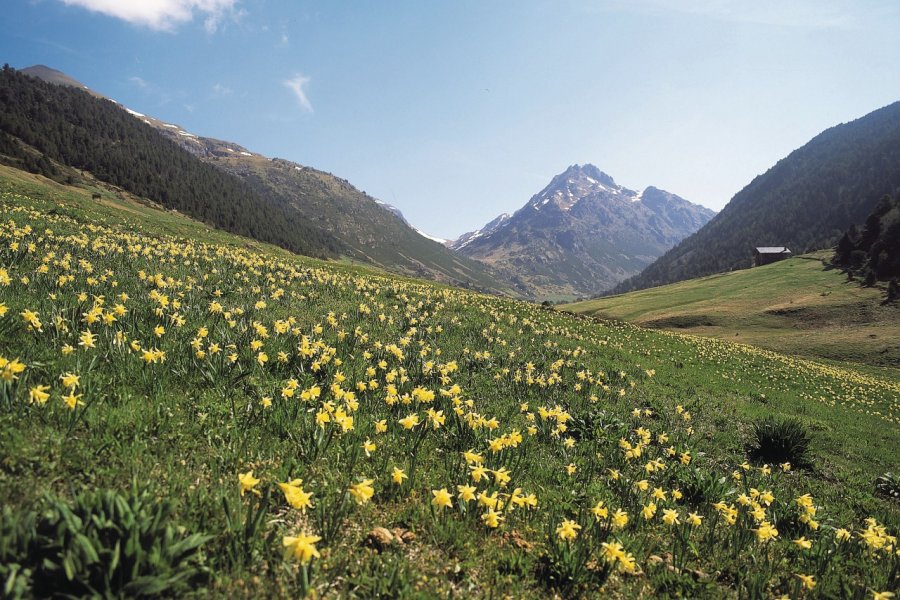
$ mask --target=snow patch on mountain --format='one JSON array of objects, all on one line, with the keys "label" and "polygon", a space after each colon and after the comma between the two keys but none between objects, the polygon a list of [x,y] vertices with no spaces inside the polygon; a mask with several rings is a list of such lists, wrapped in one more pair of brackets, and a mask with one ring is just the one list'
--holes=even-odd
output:
[{"label": "snow patch on mountain", "polygon": [[422,231],[417,228],[413,227],[414,230],[419,234],[428,239],[444,245],[449,241],[445,239],[436,237],[428,234]]},{"label": "snow patch on mountain", "polygon": [[[507,213],[502,213],[489,222],[479,230],[472,232],[467,232],[455,240],[449,241],[445,244],[452,249],[459,250],[465,247],[475,240],[484,236],[492,234],[503,227],[510,220],[511,215]],[[533,208],[538,209],[535,205]]]}]

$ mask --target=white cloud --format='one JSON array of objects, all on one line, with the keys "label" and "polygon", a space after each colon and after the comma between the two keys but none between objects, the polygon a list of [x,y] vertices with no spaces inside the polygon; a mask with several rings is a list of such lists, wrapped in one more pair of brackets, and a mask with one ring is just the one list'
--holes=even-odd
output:
[{"label": "white cloud", "polygon": [[145,80],[138,76],[133,76],[128,79],[139,87],[145,89],[149,87],[149,84]]},{"label": "white cloud", "polygon": [[297,73],[295,77],[283,81],[282,83],[293,92],[301,107],[308,112],[313,113],[313,108],[305,92],[304,87],[310,80],[309,78]]},{"label": "white cloud", "polygon": [[133,24],[144,26],[159,30],[171,31],[178,25],[193,20],[196,13],[204,16],[204,27],[208,33],[214,33],[223,19],[228,15],[241,16],[242,12],[235,12],[234,7],[239,0],[60,0],[67,6],[76,6],[117,18]]},{"label": "white cloud", "polygon": [[232,89],[220,83],[217,83],[212,86],[212,92],[214,97],[230,96],[233,92]]}]

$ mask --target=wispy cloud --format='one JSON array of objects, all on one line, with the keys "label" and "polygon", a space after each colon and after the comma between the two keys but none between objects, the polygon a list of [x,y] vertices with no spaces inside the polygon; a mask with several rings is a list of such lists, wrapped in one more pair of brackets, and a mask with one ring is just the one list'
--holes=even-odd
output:
[{"label": "wispy cloud", "polygon": [[311,113],[313,112],[313,108],[307,96],[304,87],[310,82],[310,78],[306,77],[301,74],[297,74],[293,78],[285,80],[282,82],[295,96],[301,107],[306,111]]},{"label": "wispy cloud", "polygon": [[212,86],[212,91],[213,97],[221,97],[228,96],[233,94],[233,90],[227,86],[220,83],[217,83]]},{"label": "wispy cloud", "polygon": [[202,16],[205,30],[210,34],[216,32],[225,17],[240,18],[245,12],[236,8],[237,0],[60,0],[66,5],[79,7],[120,19],[133,24],[148,27],[156,30],[173,31],[177,25],[192,21],[196,15]]},{"label": "wispy cloud", "polygon": [[143,96],[147,99],[154,102],[159,105],[164,105],[166,104],[185,95],[181,92],[173,93],[167,90],[161,89],[153,83],[142,78],[136,75],[129,77],[129,81],[140,89]]}]

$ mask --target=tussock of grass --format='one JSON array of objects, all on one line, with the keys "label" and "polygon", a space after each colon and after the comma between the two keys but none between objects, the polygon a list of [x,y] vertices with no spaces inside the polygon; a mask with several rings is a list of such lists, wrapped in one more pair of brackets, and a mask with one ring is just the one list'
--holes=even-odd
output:
[{"label": "tussock of grass", "polygon": [[752,430],[752,438],[748,448],[748,453],[751,460],[758,464],[777,464],[786,463],[799,468],[812,467],[812,461],[810,456],[811,436],[803,423],[795,419],[780,420],[772,417],[768,417],[754,423]]}]

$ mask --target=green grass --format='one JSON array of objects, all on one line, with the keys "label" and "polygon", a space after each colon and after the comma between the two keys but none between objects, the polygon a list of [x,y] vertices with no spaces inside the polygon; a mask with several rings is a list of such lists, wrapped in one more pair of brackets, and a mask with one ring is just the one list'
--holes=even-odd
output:
[{"label": "green grass", "polygon": [[895,369],[900,366],[900,305],[882,305],[884,294],[882,289],[860,287],[859,282],[849,281],[839,270],[827,268],[822,261],[830,254],[825,252],[814,255],[798,257],[762,267],[726,273],[625,294],[564,305],[562,309],[586,315],[625,320],[639,325],[708,336],[731,341],[750,344],[789,354],[835,361],[847,361]]},{"label": "green grass", "polygon": [[[640,328],[617,321],[584,320],[529,304],[392,276],[351,265],[310,260],[221,232],[130,199],[90,200],[90,191],[53,187],[37,178],[5,174],[0,185],[0,359],[0,551],[0,584],[27,597],[55,592],[83,594],[82,580],[117,591],[129,583],[126,568],[107,583],[103,567],[132,530],[145,530],[147,539],[128,553],[140,566],[142,590],[169,583],[178,594],[223,597],[297,597],[310,590],[323,597],[760,597],[803,594],[797,574],[816,576],[815,595],[862,598],[897,586],[900,564],[894,552],[869,548],[859,535],[870,516],[897,536],[900,514],[896,502],[875,493],[875,478],[900,466],[900,381],[889,371],[869,371],[792,357],[745,345]],[[810,468],[785,473],[745,463],[754,423],[770,415],[796,419],[810,435]],[[714,502],[737,507],[751,489],[773,492],[764,516],[781,534],[766,545],[755,540],[759,525],[744,507],[729,527]],[[499,500],[500,527],[485,526],[486,506],[455,499],[463,483]],[[320,556],[305,564],[284,554],[283,541],[298,534],[315,535]],[[313,503],[304,511],[290,506],[278,485],[297,478]],[[620,543],[636,564],[630,575],[605,559],[602,543]],[[628,513],[630,523],[619,529],[590,512],[599,502]],[[407,535],[404,542],[381,546],[366,540],[376,525]],[[360,505],[347,489],[371,478],[374,496]],[[656,487],[667,494],[651,520],[640,515]],[[80,376],[74,410],[63,401],[72,392],[59,377],[68,373]],[[488,473],[476,482],[466,451],[480,454]],[[815,500],[814,529],[796,498],[808,493]],[[564,519],[582,527],[572,542],[556,535]],[[433,506],[434,492],[445,488],[455,497],[448,509]],[[181,538],[191,540],[183,566],[171,559]],[[60,519],[68,505],[80,515],[108,515],[96,520]],[[242,494],[238,476],[250,472],[260,481]],[[677,510],[682,523],[674,528],[661,520],[665,509]],[[108,505],[133,508],[138,517],[110,516]],[[22,312],[39,314],[40,332],[28,327]],[[538,505],[514,507],[511,498],[532,495]],[[165,503],[161,524],[146,497]],[[852,530],[851,541],[836,543],[835,529]],[[391,481],[395,466],[409,476],[400,486]],[[684,524],[692,511],[704,519],[697,529]],[[97,336],[92,348],[80,345],[86,330]],[[791,542],[803,536],[814,544],[807,552]],[[403,423],[414,413],[421,423],[408,430]],[[46,402],[32,392],[48,385]],[[68,560],[71,575],[53,567]]]}]

